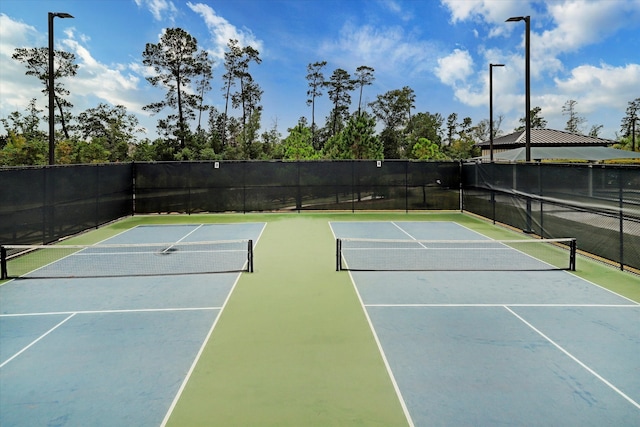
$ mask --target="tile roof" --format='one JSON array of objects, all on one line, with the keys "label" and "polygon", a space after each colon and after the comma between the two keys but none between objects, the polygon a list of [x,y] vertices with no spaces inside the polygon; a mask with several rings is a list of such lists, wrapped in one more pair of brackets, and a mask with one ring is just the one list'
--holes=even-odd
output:
[{"label": "tile roof", "polygon": [[[584,135],[550,129],[531,129],[531,146],[573,146],[577,145],[584,146],[609,146],[616,143],[614,141],[597,137],[592,137]],[[519,131],[503,136],[495,138],[493,143],[494,148],[501,147],[517,147],[525,145],[525,131]],[[476,145],[484,148],[488,148],[491,141],[485,141]]]},{"label": "tile roof", "polygon": [[[535,161],[546,160],[586,160],[592,162],[617,159],[640,159],[640,152],[625,151],[619,149],[597,146],[572,146],[559,146],[531,147],[531,159]],[[494,153],[494,160],[499,161],[508,161],[512,162],[521,161],[525,161],[526,155],[524,147]],[[490,155],[483,155],[482,157],[476,158],[484,161],[489,159]]]}]

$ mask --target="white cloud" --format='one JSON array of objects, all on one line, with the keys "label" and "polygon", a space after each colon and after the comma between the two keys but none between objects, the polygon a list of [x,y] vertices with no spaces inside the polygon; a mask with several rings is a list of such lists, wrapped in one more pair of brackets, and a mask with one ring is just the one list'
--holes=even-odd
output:
[{"label": "white cloud", "polygon": [[504,23],[505,19],[512,16],[520,16],[528,14],[531,9],[529,2],[515,1],[477,0],[441,0],[441,2],[451,13],[451,21],[454,23],[470,20],[480,20],[488,23],[495,24]]},{"label": "white cloud", "polygon": [[38,37],[37,31],[34,27],[12,19],[5,14],[0,13],[0,55],[5,56],[10,58],[13,52],[16,47],[30,47],[33,39]]},{"label": "white cloud", "polygon": [[620,99],[630,101],[640,94],[640,64],[634,64],[618,67],[603,64],[600,66],[582,65],[573,69],[570,76],[565,79],[556,78],[555,82],[558,89],[567,99],[577,99],[586,112],[596,111],[600,107],[626,108],[626,102],[621,105]]},{"label": "white cloud", "polygon": [[[44,86],[34,77],[25,75],[26,68],[20,63],[11,58],[16,48],[34,46],[34,40],[45,42],[46,38],[39,35],[34,27],[12,19],[4,14],[0,14],[0,76],[4,76],[0,80],[0,117],[6,117],[10,112],[24,109],[32,98],[43,98],[42,90]],[[4,77],[11,76],[11,78]]]},{"label": "white cloud", "polygon": [[385,9],[389,11],[404,21],[408,21],[414,18],[413,13],[406,11],[397,0],[378,0],[378,3]]},{"label": "white cloud", "polygon": [[532,34],[532,45],[538,46],[544,55],[557,55],[564,52],[572,52],[584,46],[599,42],[622,28],[636,26],[640,20],[640,1],[619,1],[603,0],[595,1],[574,0],[563,2],[548,3],[548,13],[555,23],[555,27],[540,34]]},{"label": "white cloud", "polygon": [[465,50],[456,49],[449,55],[437,60],[438,65],[435,70],[435,74],[443,83],[451,86],[455,86],[460,83],[465,83],[468,77],[473,74],[473,60],[469,52]]},{"label": "white cloud", "polygon": [[[63,82],[71,92],[69,99],[74,105],[74,115],[87,108],[95,107],[99,102],[106,102],[113,105],[124,105],[132,114],[147,115],[141,108],[148,100],[144,100],[139,86],[141,79],[136,69],[123,64],[104,64],[96,60],[82,42],[87,39],[83,34],[77,35],[73,29],[65,29],[63,38],[58,40],[64,49],[75,54],[78,66],[77,75],[71,78],[66,78]],[[14,111],[23,111],[32,98],[36,98],[39,109],[46,109],[47,98],[42,94],[43,84],[34,76],[25,76],[25,66],[10,58],[16,47],[36,46],[46,39],[46,35],[40,34],[33,28],[0,14],[0,75],[12,75],[11,79],[0,79],[0,91],[2,95],[0,103],[0,117],[5,117]]]},{"label": "white cloud", "polygon": [[[442,4],[450,11],[451,22],[489,25],[484,30],[489,46],[479,45],[478,50],[469,52],[455,51],[446,57],[440,59],[436,74],[440,81],[452,89],[457,100],[468,106],[482,106],[488,104],[488,62],[507,64],[499,79],[494,69],[494,108],[509,115],[507,120],[516,121],[515,117],[521,117],[524,98],[524,25],[520,23],[504,23],[505,19],[511,16],[531,15],[531,52],[532,106],[542,106],[542,114],[549,122],[549,126],[562,129],[567,121],[561,112],[565,102],[570,99],[578,101],[579,113],[585,115],[590,125],[599,123],[623,112],[628,101],[636,97],[640,86],[640,66],[637,62],[618,66],[607,64],[586,64],[572,57],[583,48],[600,43],[623,29],[640,28],[640,0],[551,0],[539,2],[472,0],[466,1],[442,0]],[[512,40],[492,37],[509,31],[521,41],[517,45]],[[606,136],[613,138],[616,130],[615,118],[612,123],[605,125]],[[471,59],[481,55],[485,61],[476,60],[476,67]]]},{"label": "white cloud", "polygon": [[377,26],[367,25],[359,27],[346,23],[341,30],[338,39],[324,42],[320,45],[318,55],[341,67],[354,70],[361,65],[367,65],[372,67],[376,70],[376,74],[381,73],[405,78],[411,75],[419,74],[432,68],[437,49],[428,42],[415,39],[411,34],[406,34],[401,27],[382,28]]},{"label": "white cloud", "polygon": [[138,7],[146,6],[149,10],[153,16],[155,20],[160,21],[163,19],[163,15],[166,15],[166,19],[173,20],[174,15],[177,13],[177,9],[172,1],[162,0],[134,0]]},{"label": "white cloud", "polygon": [[216,14],[215,10],[203,3],[194,3],[188,2],[187,5],[191,10],[200,15],[203,19],[212,36],[212,40],[214,45],[210,52],[214,59],[224,60],[224,53],[230,39],[238,40],[240,46],[250,46],[262,53],[263,47],[262,41],[258,40],[249,29],[239,29],[224,18]]},{"label": "white cloud", "polygon": [[112,105],[124,105],[131,113],[144,114],[142,108],[145,102],[140,99],[140,90],[139,86],[141,79],[138,74],[134,74],[137,70],[122,64],[104,64],[95,59],[90,52],[80,41],[85,38],[81,35],[77,37],[72,30],[68,30],[64,33],[68,36],[62,42],[67,49],[75,54],[77,58],[78,68],[77,76],[73,77],[72,102],[80,108],[94,107],[93,102],[106,102]]},{"label": "white cloud", "polygon": [[435,74],[440,80],[444,84],[449,86],[453,89],[455,98],[464,104],[475,107],[486,105],[488,98],[488,80],[487,73],[476,74],[474,67],[474,62],[469,52],[465,50],[455,49],[452,53],[437,60],[437,66],[435,69]]}]

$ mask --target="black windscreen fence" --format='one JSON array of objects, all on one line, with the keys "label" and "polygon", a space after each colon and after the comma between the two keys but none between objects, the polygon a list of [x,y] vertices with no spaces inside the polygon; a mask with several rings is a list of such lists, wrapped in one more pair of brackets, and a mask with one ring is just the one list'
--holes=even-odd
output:
[{"label": "black windscreen fence", "polygon": [[616,262],[621,268],[630,267],[640,271],[640,168],[636,166],[608,165],[564,165],[539,163],[521,164],[469,164],[463,165],[463,209],[493,220],[545,238],[576,237],[579,250]]},{"label": "black windscreen fence", "polygon": [[3,244],[32,244],[49,243],[59,239],[103,224],[118,218],[132,214],[133,179],[131,164],[114,164],[112,165],[83,165],[28,168],[12,168],[0,170],[0,240]]},{"label": "black windscreen fence", "polygon": [[155,213],[244,212],[335,210],[346,211],[379,210],[464,210],[544,238],[576,237],[579,249],[635,270],[640,270],[640,167],[636,165],[547,164],[543,163],[511,164],[405,161],[245,161],[167,162],[33,167],[0,169],[0,244],[45,244],[129,215]]},{"label": "black windscreen fence", "polygon": [[234,212],[328,210],[412,210],[425,209],[444,210],[459,209],[460,166],[458,162],[358,161],[312,161],[304,162],[260,161],[230,162],[195,162],[135,163],[135,213],[179,212],[184,213],[213,212]]}]

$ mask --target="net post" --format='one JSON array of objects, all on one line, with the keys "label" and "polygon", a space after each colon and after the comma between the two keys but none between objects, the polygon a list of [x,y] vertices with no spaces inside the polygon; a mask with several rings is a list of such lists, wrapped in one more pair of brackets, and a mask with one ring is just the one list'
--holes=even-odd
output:
[{"label": "net post", "polygon": [[338,237],[336,240],[336,271],[341,271],[342,268],[341,263],[341,241]]},{"label": "net post", "polygon": [[253,260],[253,243],[252,239],[248,239],[248,272],[252,272],[254,271]]},{"label": "net post", "polygon": [[576,260],[577,244],[577,240],[578,239],[574,238],[571,240],[570,247],[570,271],[576,271]]},{"label": "net post", "polygon": [[3,280],[8,279],[7,264],[7,251],[5,247],[4,246],[0,246],[0,280]]}]

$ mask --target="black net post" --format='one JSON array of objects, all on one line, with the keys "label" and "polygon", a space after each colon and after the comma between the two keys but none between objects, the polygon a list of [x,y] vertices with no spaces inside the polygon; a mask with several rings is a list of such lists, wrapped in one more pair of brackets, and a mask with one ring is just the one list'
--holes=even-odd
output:
[{"label": "black net post", "polygon": [[571,240],[570,247],[570,271],[576,271],[576,263],[577,243],[577,238],[576,240],[575,238]]},{"label": "black net post", "polygon": [[8,278],[7,265],[7,252],[5,247],[4,246],[0,246],[0,280],[4,280]]},{"label": "black net post", "polygon": [[341,259],[341,241],[340,239],[336,239],[336,271],[340,271],[342,270]]},{"label": "black net post", "polygon": [[252,272],[254,271],[253,264],[253,242],[250,238],[250,240],[248,240],[248,272]]}]

